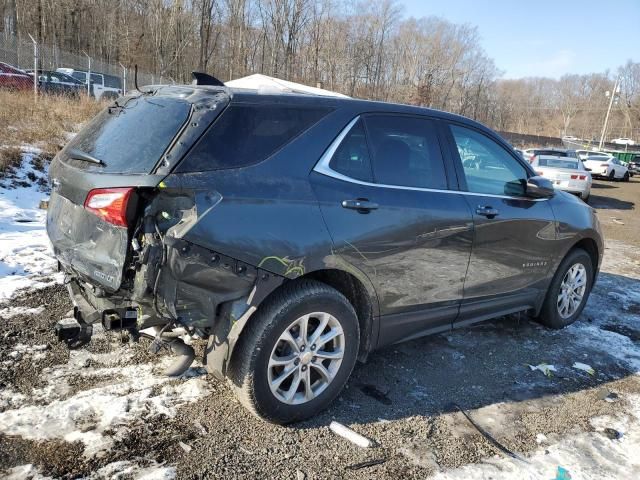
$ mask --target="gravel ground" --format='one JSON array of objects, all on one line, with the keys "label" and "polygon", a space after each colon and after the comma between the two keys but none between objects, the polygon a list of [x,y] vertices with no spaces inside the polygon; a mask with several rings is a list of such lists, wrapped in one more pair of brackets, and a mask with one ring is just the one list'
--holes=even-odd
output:
[{"label": "gravel ground", "polygon": [[[603,436],[605,442],[615,442],[615,431],[594,427],[593,418],[619,419],[629,415],[631,399],[640,394],[640,381],[637,373],[640,362],[640,304],[630,292],[640,292],[640,255],[636,251],[640,223],[633,205],[640,199],[640,180],[627,183],[595,182],[590,203],[597,209],[609,243],[603,273],[578,323],[562,331],[548,331],[523,315],[503,318],[469,328],[393,346],[373,354],[367,364],[357,366],[344,392],[330,408],[313,420],[287,427],[274,426],[251,417],[234,398],[226,384],[206,376],[201,368],[192,368],[185,378],[161,382],[144,368],[159,360],[147,353],[145,340],[135,345],[117,335],[98,332],[94,341],[80,353],[71,354],[54,340],[51,328],[58,319],[66,317],[71,306],[62,285],[27,292],[9,302],[10,307],[44,308],[43,313],[0,314],[0,419],[15,409],[34,405],[46,410],[90,392],[125,384],[126,388],[118,394],[132,404],[122,411],[136,412],[136,388],[147,389],[141,415],[129,415],[101,430],[99,419],[87,421],[83,434],[99,433],[110,442],[107,448],[90,450],[83,437],[37,438],[0,432],[0,471],[32,463],[41,475],[63,478],[110,476],[116,466],[154,467],[178,478],[422,478],[497,457],[501,453],[459,412],[462,408],[506,448],[523,456],[582,432]],[[335,419],[377,442],[373,449],[361,449],[334,435],[327,427]],[[200,384],[198,396],[175,403],[165,393]],[[553,364],[557,370],[549,377],[527,365]],[[576,362],[588,363],[595,371],[593,375],[571,367]],[[67,367],[81,358],[76,370]],[[371,460],[380,461],[374,465],[361,464]],[[549,471],[545,478],[552,478],[556,471]],[[140,379],[130,373],[140,371]],[[135,472],[115,478],[135,476]]]}]

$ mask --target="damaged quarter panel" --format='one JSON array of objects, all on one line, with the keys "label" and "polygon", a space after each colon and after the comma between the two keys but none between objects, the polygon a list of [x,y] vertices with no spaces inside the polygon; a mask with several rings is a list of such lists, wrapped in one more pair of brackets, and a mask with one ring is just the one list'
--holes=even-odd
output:
[{"label": "damaged quarter panel", "polygon": [[[330,107],[326,107],[320,120],[270,156],[268,160],[244,167],[189,172],[189,158],[165,181],[168,188],[195,192],[197,218],[179,233],[181,239],[215,252],[222,253],[236,260],[241,267],[249,271],[253,267],[290,279],[327,267],[327,259],[331,254],[331,239],[324,224],[317,201],[308,181],[309,172],[336,132]],[[265,96],[264,102],[269,103],[269,96]]]}]

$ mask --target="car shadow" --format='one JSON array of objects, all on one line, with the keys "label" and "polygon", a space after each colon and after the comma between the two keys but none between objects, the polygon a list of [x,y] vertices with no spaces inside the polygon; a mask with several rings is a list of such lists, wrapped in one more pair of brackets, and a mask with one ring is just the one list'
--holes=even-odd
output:
[{"label": "car shadow", "polygon": [[614,198],[596,195],[591,194],[588,201],[589,205],[596,209],[603,209],[626,210],[633,210],[635,207],[635,203],[623,200],[616,199]]},{"label": "car shadow", "polygon": [[[312,419],[291,426],[295,428],[321,427],[334,419],[345,424],[360,424],[422,416],[431,416],[456,411],[459,406],[465,409],[475,409],[501,402],[517,402],[589,389],[634,374],[634,369],[626,360],[640,362],[640,325],[638,321],[640,306],[629,299],[624,292],[640,291],[640,280],[601,272],[598,282],[582,315],[574,325],[561,330],[549,330],[525,315],[513,315],[473,326],[392,346],[373,353],[365,365],[357,365],[346,388],[329,409]],[[557,370],[549,377],[531,367],[543,363],[554,365]],[[572,367],[575,362],[588,362],[597,372],[593,376]]]},{"label": "car shadow", "polygon": [[591,188],[594,189],[615,189],[620,188],[614,184],[612,183],[614,182],[609,183],[593,182]]}]

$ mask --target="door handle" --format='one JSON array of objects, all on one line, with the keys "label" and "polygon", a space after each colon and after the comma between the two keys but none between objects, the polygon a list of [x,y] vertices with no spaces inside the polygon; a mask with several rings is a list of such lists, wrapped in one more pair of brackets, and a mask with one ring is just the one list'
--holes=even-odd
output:
[{"label": "door handle", "polygon": [[377,203],[371,202],[366,199],[357,199],[353,200],[343,200],[341,203],[342,207],[348,209],[356,210],[360,213],[368,213],[369,211],[377,209],[379,206]]},{"label": "door handle", "polygon": [[476,214],[487,217],[489,219],[491,219],[499,215],[499,211],[496,209],[490,206],[478,206],[476,210]]}]

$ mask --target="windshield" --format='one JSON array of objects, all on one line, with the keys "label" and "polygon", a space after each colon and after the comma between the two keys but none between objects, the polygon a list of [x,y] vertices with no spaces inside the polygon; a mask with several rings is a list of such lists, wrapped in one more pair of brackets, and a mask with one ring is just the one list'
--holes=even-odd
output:
[{"label": "windshield", "polygon": [[566,159],[553,159],[539,158],[539,166],[544,167],[556,168],[567,169],[578,169],[578,162],[572,160]]},{"label": "windshield", "polygon": [[[188,118],[191,108],[189,103],[174,97],[160,97],[138,96],[120,100],[120,106],[114,104],[101,112],[68,144],[62,155],[63,161],[77,168],[92,169],[107,173],[150,173]],[[68,153],[74,149],[104,162],[104,167],[93,163],[70,158]]]}]

